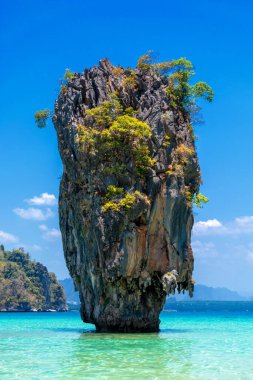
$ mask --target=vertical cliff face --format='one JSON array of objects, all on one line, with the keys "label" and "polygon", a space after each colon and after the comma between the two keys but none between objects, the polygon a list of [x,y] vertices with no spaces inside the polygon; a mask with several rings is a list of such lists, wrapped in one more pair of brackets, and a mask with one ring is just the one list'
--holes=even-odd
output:
[{"label": "vertical cliff face", "polygon": [[200,174],[188,111],[184,111],[173,102],[173,96],[168,90],[168,79],[158,71],[147,67],[138,67],[134,70],[114,67],[107,59],[100,61],[99,65],[74,76],[62,90],[56,104],[53,120],[57,133],[60,153],[63,164],[63,174],[60,187],[59,215],[66,263],[81,298],[81,315],[84,321],[95,324],[98,331],[157,331],[159,327],[159,314],[165,301],[166,293],[174,293],[175,289],[192,291],[193,256],[190,243],[193,221],[191,196],[199,190]]}]

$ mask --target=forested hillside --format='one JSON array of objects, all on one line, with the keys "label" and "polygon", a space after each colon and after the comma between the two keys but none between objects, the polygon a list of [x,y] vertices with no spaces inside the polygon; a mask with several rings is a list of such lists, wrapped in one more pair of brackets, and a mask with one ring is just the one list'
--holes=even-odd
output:
[{"label": "forested hillside", "polygon": [[49,310],[64,311],[66,310],[66,297],[62,286],[58,281],[54,273],[50,273],[44,265],[35,261],[31,260],[29,254],[24,252],[22,249],[18,249],[11,251],[5,251],[2,245],[0,247],[0,311],[45,311]]}]

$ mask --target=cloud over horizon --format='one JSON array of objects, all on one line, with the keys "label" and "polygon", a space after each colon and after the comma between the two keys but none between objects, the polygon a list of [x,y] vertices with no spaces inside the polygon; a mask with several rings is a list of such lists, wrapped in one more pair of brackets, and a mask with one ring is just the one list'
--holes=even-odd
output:
[{"label": "cloud over horizon", "polygon": [[222,222],[217,219],[210,219],[206,221],[200,221],[194,224],[193,229],[193,236],[208,235],[233,235],[235,236],[243,234],[253,234],[253,216],[244,216],[240,217],[236,217],[234,220],[226,222]]},{"label": "cloud over horizon", "polygon": [[57,205],[57,200],[54,194],[50,194],[46,192],[44,193],[43,193],[39,196],[35,196],[29,199],[26,199],[25,202],[31,205],[44,206],[52,206]]},{"label": "cloud over horizon", "polygon": [[33,207],[25,209],[23,208],[17,208],[13,209],[13,212],[23,219],[30,220],[32,220],[43,221],[48,219],[54,217],[54,214],[50,208],[48,208],[44,211],[39,208],[31,208]]},{"label": "cloud over horizon", "polygon": [[39,229],[44,232],[42,235],[43,239],[46,240],[55,240],[61,237],[61,233],[59,229],[53,228],[49,228],[44,224],[43,224],[39,226]]},{"label": "cloud over horizon", "polygon": [[14,235],[10,233],[0,230],[0,243],[5,243],[7,242],[14,243],[18,241],[18,238]]},{"label": "cloud over horizon", "polygon": [[203,242],[199,240],[193,240],[192,243],[192,247],[194,254],[195,258],[206,258],[204,259],[213,258],[219,256],[219,254],[214,243],[212,242]]}]

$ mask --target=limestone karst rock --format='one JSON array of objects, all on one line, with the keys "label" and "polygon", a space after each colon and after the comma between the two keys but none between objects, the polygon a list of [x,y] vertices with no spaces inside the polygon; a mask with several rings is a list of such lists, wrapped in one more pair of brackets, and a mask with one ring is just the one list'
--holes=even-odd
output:
[{"label": "limestone karst rock", "polygon": [[68,268],[80,295],[82,320],[96,325],[97,331],[159,331],[159,314],[165,302],[166,292],[173,293],[175,289],[193,291],[193,256],[190,242],[193,217],[190,196],[199,192],[200,172],[194,142],[189,113],[172,104],[172,96],[168,91],[168,79],[158,71],[142,65],[133,70],[114,67],[107,59],[102,59],[98,65],[73,76],[62,90],[56,103],[53,121],[57,132],[60,155],[63,163],[63,174],[60,187],[59,212],[65,258]]}]

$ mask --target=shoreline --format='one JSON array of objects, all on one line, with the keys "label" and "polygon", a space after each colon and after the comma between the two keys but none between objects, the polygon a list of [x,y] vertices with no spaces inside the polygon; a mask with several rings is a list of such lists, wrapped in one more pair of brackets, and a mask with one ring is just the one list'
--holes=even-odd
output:
[{"label": "shoreline", "polygon": [[64,310],[57,310],[53,309],[39,310],[34,309],[28,310],[10,310],[4,309],[6,310],[0,310],[0,313],[20,313],[18,312],[25,313],[29,313],[33,312],[34,313],[44,313],[48,312],[53,313],[61,313],[70,311],[68,309]]}]

